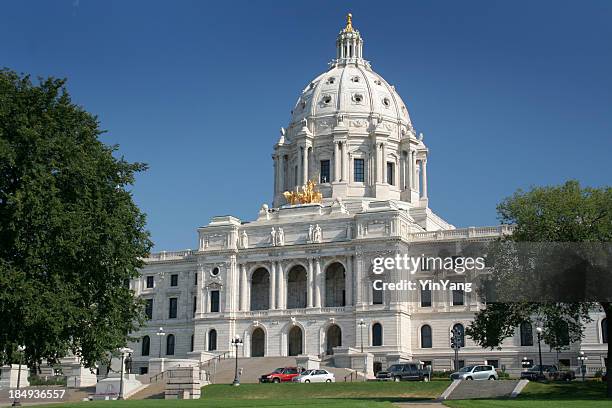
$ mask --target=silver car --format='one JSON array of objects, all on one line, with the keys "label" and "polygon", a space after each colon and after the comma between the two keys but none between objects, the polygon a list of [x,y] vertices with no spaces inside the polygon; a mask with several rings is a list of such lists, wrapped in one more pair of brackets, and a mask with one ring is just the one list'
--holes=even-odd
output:
[{"label": "silver car", "polygon": [[470,365],[462,368],[458,371],[451,374],[450,377],[451,380],[498,380],[499,377],[494,367],[490,365]]}]

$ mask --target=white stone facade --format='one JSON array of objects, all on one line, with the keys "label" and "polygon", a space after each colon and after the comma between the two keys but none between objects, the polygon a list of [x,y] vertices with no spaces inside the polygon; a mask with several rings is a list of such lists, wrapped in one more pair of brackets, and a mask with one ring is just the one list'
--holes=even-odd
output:
[{"label": "white stone facade", "polygon": [[[431,363],[435,370],[451,369],[453,354],[449,341],[449,331],[457,323],[467,326],[482,306],[474,293],[466,294],[462,305],[454,305],[451,292],[433,293],[431,305],[422,305],[419,292],[375,292],[372,288],[372,260],[376,257],[401,255],[437,255],[444,249],[495,238],[512,232],[505,226],[457,229],[429,210],[427,194],[427,148],[413,127],[403,101],[392,86],[374,72],[362,56],[363,39],[350,24],[337,36],[337,55],[326,72],[316,77],[303,91],[292,112],[291,122],[274,147],[274,194],[272,207],[263,204],[255,221],[245,222],[231,216],[214,217],[208,225],[198,229],[199,245],[197,250],[156,253],[147,260],[140,279],[131,282],[136,294],[153,301],[151,322],[137,336],[150,336],[148,355],[143,355],[142,342],[133,344],[135,370],[148,365],[148,360],[159,357],[187,358],[201,352],[217,354],[232,350],[230,340],[238,334],[244,341],[240,356],[326,355],[338,346],[360,349],[363,329],[364,352],[373,354],[375,362],[383,366],[395,359],[416,359]],[[515,337],[506,340],[502,350],[484,350],[466,338],[460,357],[466,364],[488,360],[515,370],[524,356],[537,361],[537,343],[533,329],[533,346],[522,346],[518,329]],[[582,344],[574,344],[558,356],[543,345],[546,363],[566,359],[575,366],[578,349],[588,353],[592,367],[602,366],[605,352],[601,329],[602,314],[596,314]],[[281,193],[304,184],[309,178],[319,180],[324,203],[287,206]],[[408,278],[406,271],[394,270],[382,274],[382,280],[393,282]],[[421,338],[425,324],[431,328],[431,347]],[[174,335],[174,354],[167,355],[168,335]],[[417,276],[439,276],[439,271],[420,271]],[[161,326],[167,336],[155,336]],[[176,315],[171,311],[176,298]],[[366,326],[358,326],[362,318]]]}]

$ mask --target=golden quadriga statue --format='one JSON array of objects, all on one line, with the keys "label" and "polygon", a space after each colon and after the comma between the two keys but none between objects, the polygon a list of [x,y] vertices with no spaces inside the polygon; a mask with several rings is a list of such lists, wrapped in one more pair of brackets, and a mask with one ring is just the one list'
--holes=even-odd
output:
[{"label": "golden quadriga statue", "polygon": [[309,180],[305,186],[301,186],[297,191],[287,191],[283,193],[284,196],[288,204],[294,205],[298,204],[321,203],[322,199],[322,193],[314,188],[317,186],[314,180]]}]

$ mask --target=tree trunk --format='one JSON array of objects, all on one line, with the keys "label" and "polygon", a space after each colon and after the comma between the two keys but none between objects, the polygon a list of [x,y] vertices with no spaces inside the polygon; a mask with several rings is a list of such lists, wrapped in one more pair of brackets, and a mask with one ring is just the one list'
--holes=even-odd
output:
[{"label": "tree trunk", "polygon": [[612,343],[610,340],[611,328],[610,330],[611,323],[610,325],[612,314],[612,303],[608,302],[602,302],[601,304],[605,313],[608,322],[607,327],[607,333],[608,345],[606,370],[607,374],[607,397],[612,399],[612,357]]}]

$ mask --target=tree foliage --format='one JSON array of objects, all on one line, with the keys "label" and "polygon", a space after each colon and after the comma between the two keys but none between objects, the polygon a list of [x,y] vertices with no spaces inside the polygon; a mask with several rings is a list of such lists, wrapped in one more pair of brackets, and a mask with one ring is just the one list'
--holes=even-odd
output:
[{"label": "tree foliage", "polygon": [[71,352],[81,357],[84,364],[90,366],[103,359],[106,353],[126,344],[126,339],[143,321],[142,305],[125,283],[138,275],[138,269],[151,246],[144,216],[133,202],[129,187],[134,181],[135,174],[146,169],[143,163],[130,163],[116,156],[117,146],[108,147],[98,139],[102,133],[97,118],[72,102],[65,86],[65,80],[49,78],[34,84],[30,78],[5,69],[0,71],[0,321],[0,363],[14,362],[17,345],[25,345],[25,360],[32,366],[48,361],[53,362]]},{"label": "tree foliage", "polygon": [[[608,251],[612,236],[612,188],[581,188],[578,182],[570,181],[561,186],[539,187],[527,192],[519,191],[499,204],[498,212],[501,223],[515,225],[516,229],[507,239],[516,242],[545,243],[606,243]],[[478,313],[466,333],[484,348],[499,348],[505,338],[512,336],[522,322],[534,323],[543,328],[542,339],[553,349],[562,349],[567,343],[582,340],[585,324],[591,321],[590,314],[594,309],[603,310],[609,319],[612,314],[612,307],[608,298],[597,301],[568,302],[550,301],[544,298],[539,301],[524,301],[489,303],[486,308]],[[499,292],[515,293],[521,285],[536,285],[547,280],[525,281],[523,273],[534,263],[524,262],[521,267],[503,269],[501,278],[492,276]],[[587,271],[581,268],[590,262],[578,262],[572,265],[574,274],[585,275]],[[609,282],[611,272],[608,264],[603,266],[601,279]],[[612,397],[612,381],[608,375],[608,397]],[[611,365],[611,348],[608,344],[608,373]],[[559,259],[545,259],[541,262],[554,265]],[[575,254],[561,254],[569,260]],[[536,259],[535,266],[541,260]],[[534,273],[539,273],[535,267]]]}]

